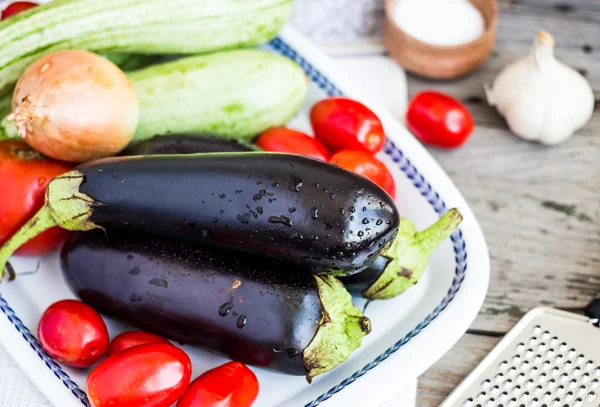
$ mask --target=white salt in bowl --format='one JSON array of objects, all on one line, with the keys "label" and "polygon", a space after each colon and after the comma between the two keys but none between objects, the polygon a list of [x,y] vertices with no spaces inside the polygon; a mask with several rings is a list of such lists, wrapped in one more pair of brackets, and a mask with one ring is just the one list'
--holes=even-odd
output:
[{"label": "white salt in bowl", "polygon": [[470,42],[461,45],[447,46],[436,45],[423,42],[413,37],[400,28],[393,16],[396,5],[399,0],[386,0],[385,6],[384,37],[384,44],[392,57],[408,71],[420,76],[436,79],[452,79],[463,76],[477,68],[485,62],[493,50],[498,19],[498,8],[496,0],[469,0],[479,11],[483,17],[486,28],[480,37]]}]

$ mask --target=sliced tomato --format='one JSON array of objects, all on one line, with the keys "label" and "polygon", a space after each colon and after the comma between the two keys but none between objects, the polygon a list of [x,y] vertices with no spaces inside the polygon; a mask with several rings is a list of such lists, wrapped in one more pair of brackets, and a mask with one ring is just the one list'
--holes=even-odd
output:
[{"label": "sliced tomato", "polygon": [[9,17],[17,14],[28,9],[38,6],[39,4],[33,2],[25,1],[18,1],[10,4],[2,11],[1,18],[3,20]]}]

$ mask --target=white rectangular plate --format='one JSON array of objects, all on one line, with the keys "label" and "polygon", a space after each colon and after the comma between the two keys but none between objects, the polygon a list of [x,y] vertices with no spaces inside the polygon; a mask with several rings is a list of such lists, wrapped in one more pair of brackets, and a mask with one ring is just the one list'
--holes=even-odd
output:
[{"label": "white rectangular plate", "polygon": [[[489,276],[489,259],[484,237],[469,207],[449,178],[422,146],[385,110],[369,99],[359,88],[348,82],[330,60],[289,26],[265,48],[293,59],[306,71],[310,81],[309,95],[303,109],[289,126],[309,132],[308,110],[318,99],[343,94],[362,101],[376,112],[383,121],[389,141],[380,157],[389,167],[395,178],[398,192],[397,204],[401,215],[414,221],[419,230],[427,227],[449,208],[457,206],[465,217],[460,229],[433,254],[427,271],[419,284],[396,299],[371,303],[365,313],[372,321],[373,331],[349,360],[330,372],[318,377],[309,385],[303,377],[289,376],[253,367],[262,386],[256,406],[378,406],[404,387],[406,381],[417,377],[447,351],[466,330],[476,315],[485,297]],[[47,306],[56,301],[73,297],[60,272],[57,253],[41,258],[41,267],[37,273],[0,286],[0,342],[50,401],[59,407],[80,407],[88,404],[83,390],[88,372],[60,366],[41,349],[35,336],[38,320]],[[204,350],[185,346],[192,360],[195,376],[227,360]],[[17,259],[12,260],[17,270],[24,271],[35,267],[37,259]],[[131,327],[114,320],[107,319],[111,336]],[[364,307],[364,300],[356,298],[357,307]]]}]

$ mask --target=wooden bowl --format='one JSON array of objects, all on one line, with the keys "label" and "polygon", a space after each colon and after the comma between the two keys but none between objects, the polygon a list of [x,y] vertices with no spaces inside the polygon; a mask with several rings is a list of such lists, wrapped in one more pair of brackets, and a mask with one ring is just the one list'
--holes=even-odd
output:
[{"label": "wooden bowl", "polygon": [[471,42],[455,46],[443,46],[426,43],[418,40],[408,34],[397,25],[392,16],[395,4],[400,0],[386,0],[385,9],[386,16],[384,24],[384,44],[392,57],[408,71],[420,76],[436,79],[453,79],[464,75],[477,68],[485,62],[493,49],[498,18],[498,8],[496,0],[469,0],[482,14],[485,24],[485,30],[482,36]]}]

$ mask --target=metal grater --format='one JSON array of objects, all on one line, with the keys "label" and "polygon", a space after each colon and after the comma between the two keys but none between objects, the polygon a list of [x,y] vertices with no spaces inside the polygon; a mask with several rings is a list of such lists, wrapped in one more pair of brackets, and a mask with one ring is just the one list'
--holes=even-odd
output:
[{"label": "metal grater", "polygon": [[442,403],[439,407],[600,407],[600,331],[594,324],[598,320],[592,320],[588,317],[541,306],[528,312],[482,361]]}]

